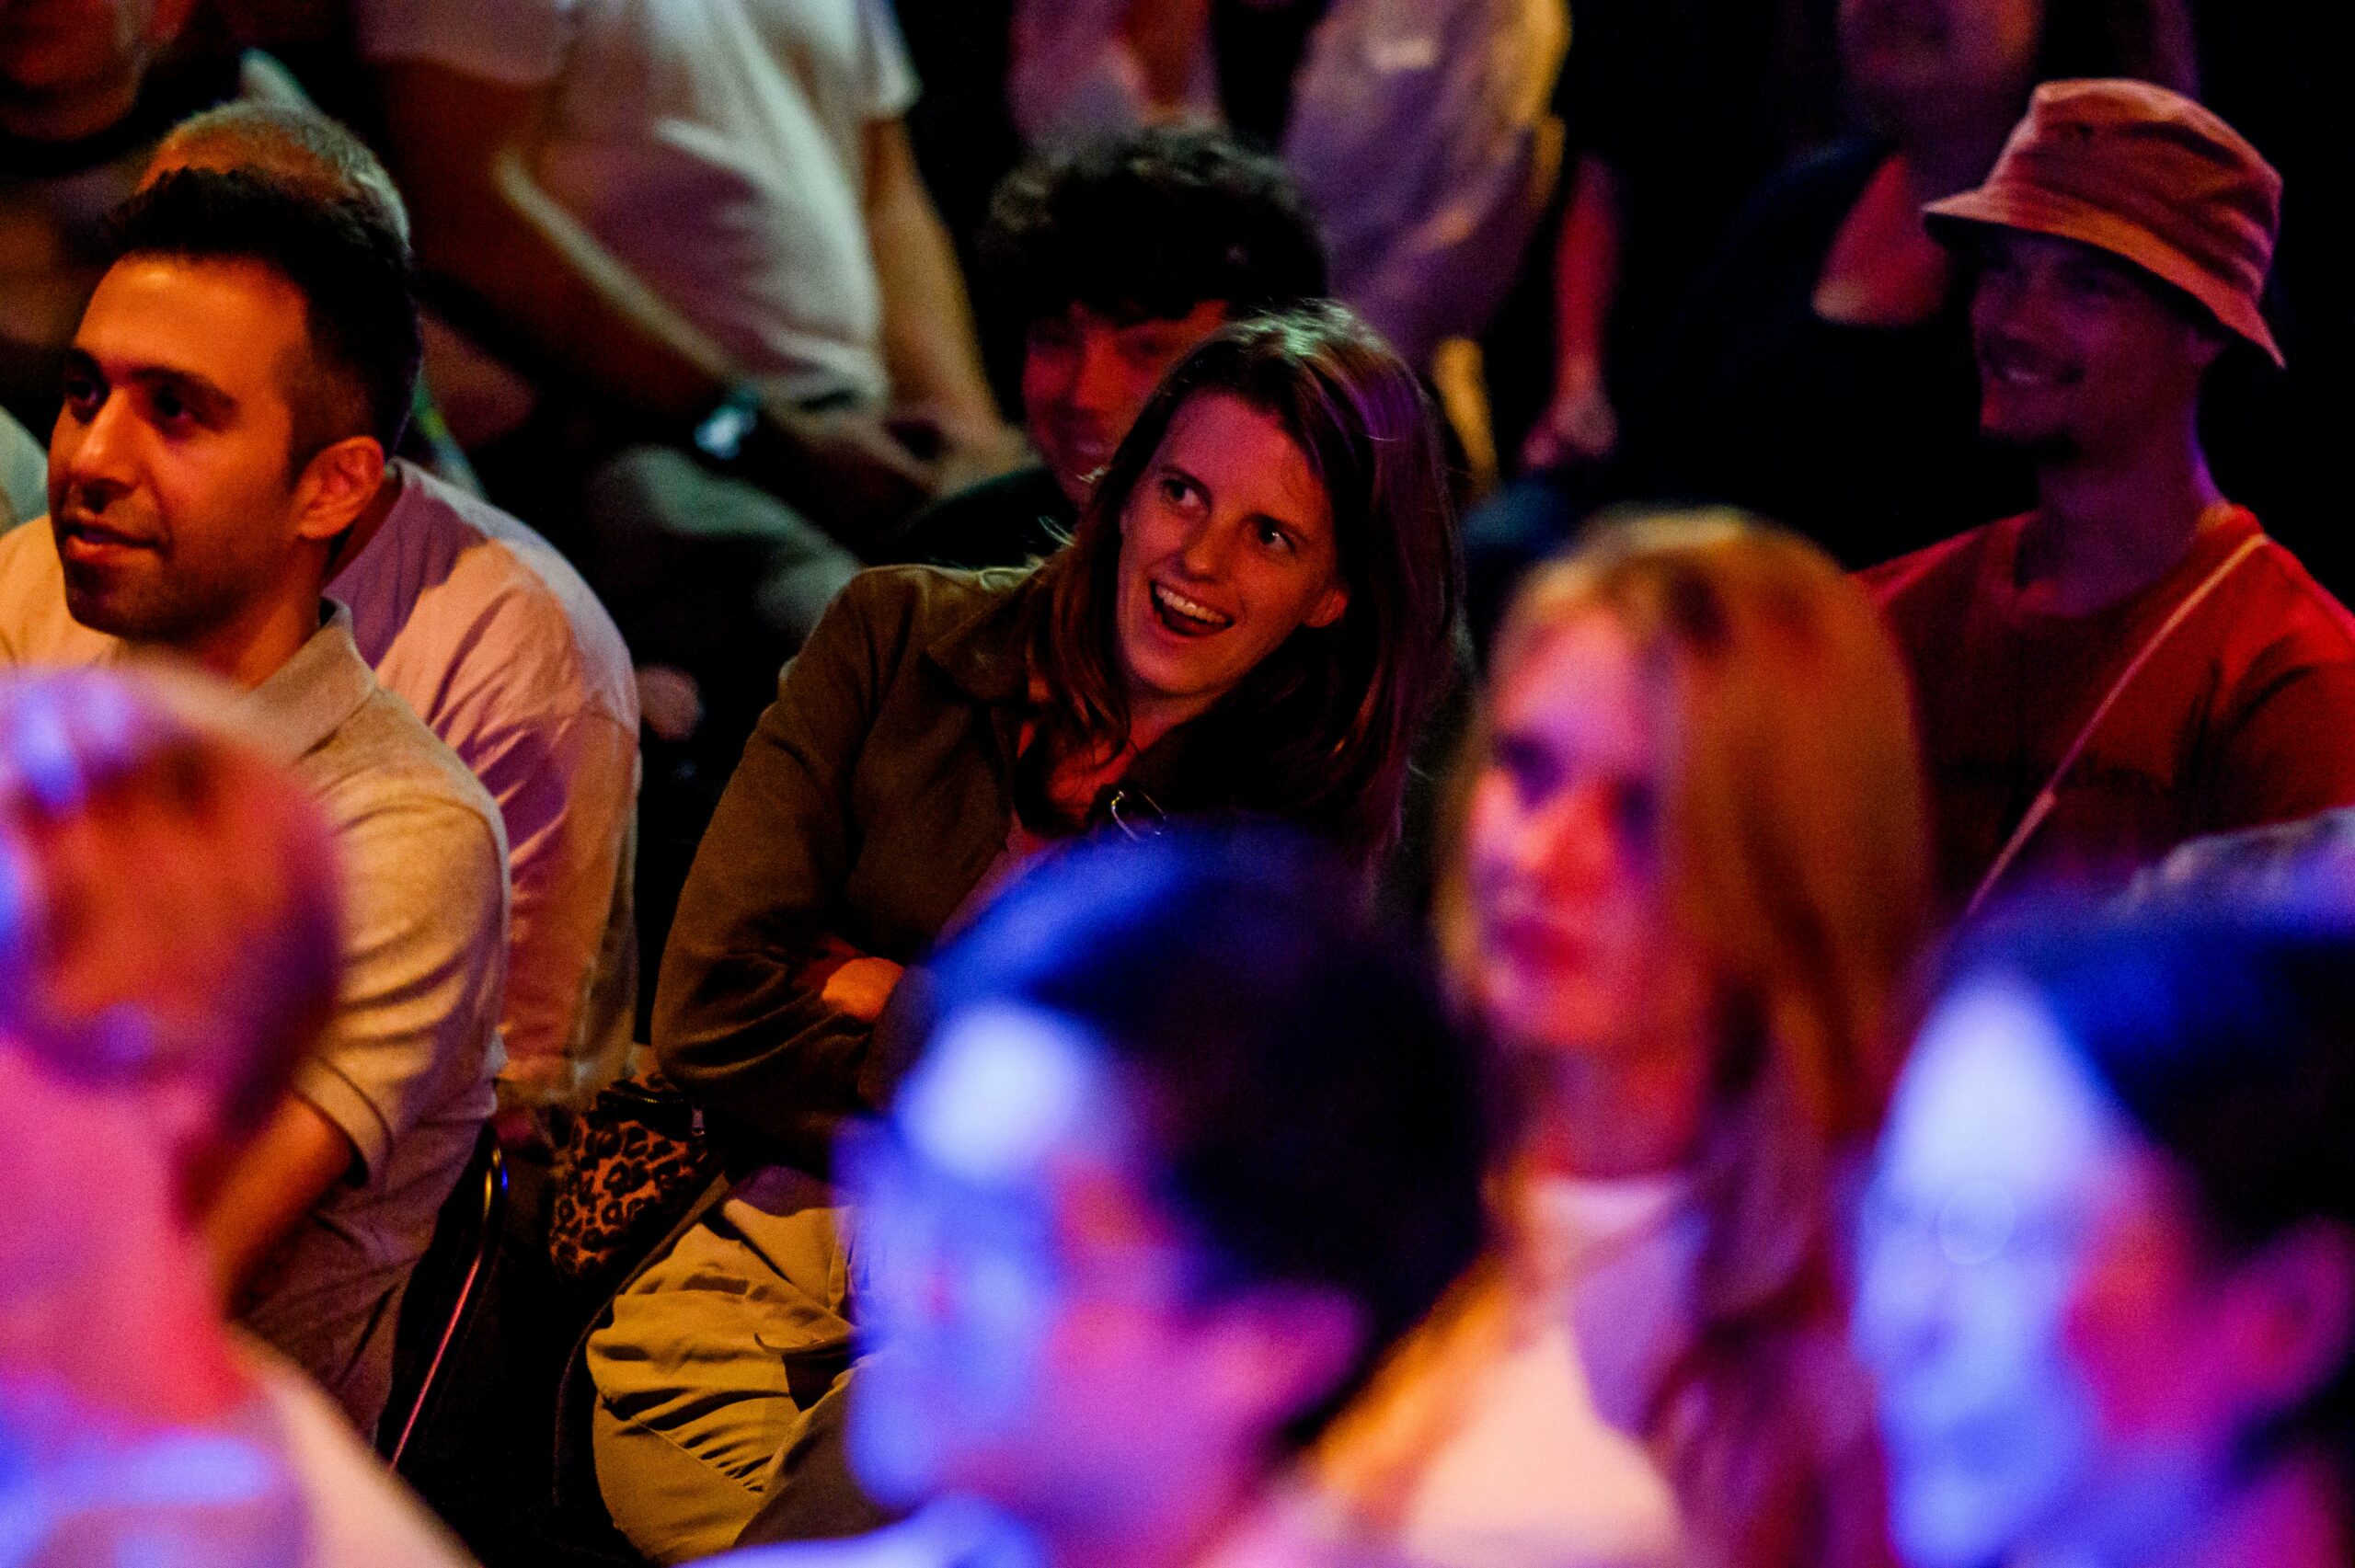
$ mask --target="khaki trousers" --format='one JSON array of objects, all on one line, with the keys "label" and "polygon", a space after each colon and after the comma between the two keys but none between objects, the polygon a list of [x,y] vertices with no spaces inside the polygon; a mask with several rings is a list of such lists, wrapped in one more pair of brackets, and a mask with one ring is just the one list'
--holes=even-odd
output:
[{"label": "khaki trousers", "polygon": [[830,1187],[798,1173],[774,1167],[745,1182],[615,1299],[610,1322],[587,1343],[587,1368],[597,1389],[592,1445],[600,1489],[616,1526],[638,1551],[660,1563],[678,1563],[728,1550],[764,1501],[805,1429],[840,1414],[852,1353],[849,1305],[851,1262]]}]

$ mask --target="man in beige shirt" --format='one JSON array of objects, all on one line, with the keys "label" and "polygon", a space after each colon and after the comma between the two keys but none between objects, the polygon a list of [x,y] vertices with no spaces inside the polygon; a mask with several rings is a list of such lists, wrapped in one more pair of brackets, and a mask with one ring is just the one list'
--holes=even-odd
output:
[{"label": "man in beige shirt", "polygon": [[[465,763],[498,802],[508,838],[512,902],[501,1033],[508,1061],[501,1074],[502,1128],[528,1139],[538,1106],[580,1104],[620,1070],[635,1013],[636,960],[628,854],[638,790],[638,704],[629,655],[609,615],[574,569],[540,536],[515,518],[404,459],[388,462],[377,494],[337,545],[327,595],[351,611],[353,639],[383,686],[406,702]],[[155,151],[145,181],[176,168],[249,168],[281,177],[322,200],[355,200],[397,233],[408,229],[403,202],[373,155],[348,132],[307,109],[243,100],[206,111],[175,128]],[[77,663],[106,657],[117,639],[76,623],[64,605],[52,537],[40,529],[0,544],[0,659]]]},{"label": "man in beige shirt", "polygon": [[365,1432],[383,1409],[400,1293],[492,1105],[507,917],[506,847],[498,808],[474,776],[371,671],[353,643],[350,612],[321,601],[337,542],[375,498],[408,404],[418,360],[416,310],[400,241],[362,208],[322,203],[254,175],[183,172],[159,182],[117,214],[117,258],[103,277],[74,341],[50,463],[51,522],[9,535],[0,570],[0,619],[20,627],[63,610],[79,625],[114,639],[100,656],[175,655],[244,690],[236,714],[256,742],[285,761],[325,807],[346,873],[343,988],[328,1038],[222,1185],[205,1219],[216,1262],[250,1325],[320,1380]]}]

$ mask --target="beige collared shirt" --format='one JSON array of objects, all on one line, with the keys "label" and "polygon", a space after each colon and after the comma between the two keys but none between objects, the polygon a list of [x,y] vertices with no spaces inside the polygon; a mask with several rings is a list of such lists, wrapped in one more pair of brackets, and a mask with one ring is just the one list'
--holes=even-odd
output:
[{"label": "beige collared shirt", "polygon": [[312,639],[236,707],[256,738],[280,754],[327,808],[345,876],[345,971],[338,1015],[327,1040],[298,1074],[294,1091],[350,1136],[358,1160],[268,1264],[246,1322],[320,1380],[365,1432],[372,1429],[389,1386],[393,1330],[402,1289],[495,1102],[493,1078],[504,1059],[498,1034],[508,913],[506,849],[500,814],[482,785],[401,700],[381,687],[352,643],[350,612],[338,604]]},{"label": "beige collared shirt", "polygon": [[[370,669],[353,642],[350,611],[330,601],[319,630],[276,672],[234,704],[234,722],[291,768],[320,802],[335,832],[344,877],[344,981],[331,1036],[298,1075],[294,1091],[350,1137],[357,1161],[266,1265],[247,1324],[322,1382],[364,1432],[372,1429],[386,1395],[399,1295],[496,1100],[492,1081],[505,1060],[499,1035],[509,919],[507,846],[499,807],[464,762]],[[52,535],[44,522],[0,536],[0,664],[107,663],[124,656],[125,644],[71,620]]]},{"label": "beige collared shirt", "polygon": [[[619,1070],[634,1020],[638,967],[627,861],[638,785],[637,693],[627,649],[603,608],[574,569],[537,533],[508,514],[396,459],[399,496],[382,527],[357,555],[340,562],[327,594],[350,609],[352,639],[384,687],[406,702],[480,780],[498,804],[509,844],[512,909],[501,1032],[509,1056],[502,1084],[522,1104],[580,1104]],[[118,640],[71,619],[52,530],[41,521],[0,535],[0,663],[92,664],[117,657]]]}]

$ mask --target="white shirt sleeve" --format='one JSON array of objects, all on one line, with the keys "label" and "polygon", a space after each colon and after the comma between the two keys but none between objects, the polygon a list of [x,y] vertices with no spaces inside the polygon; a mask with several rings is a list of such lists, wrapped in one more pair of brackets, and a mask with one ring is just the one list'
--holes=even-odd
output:
[{"label": "white shirt sleeve", "polygon": [[362,55],[372,62],[412,61],[432,63],[511,86],[536,86],[558,75],[580,19],[584,0],[353,0],[352,11]]},{"label": "white shirt sleeve", "polygon": [[867,117],[871,121],[902,118],[920,97],[920,86],[889,0],[856,0],[862,30],[862,54],[866,71],[865,89]]}]

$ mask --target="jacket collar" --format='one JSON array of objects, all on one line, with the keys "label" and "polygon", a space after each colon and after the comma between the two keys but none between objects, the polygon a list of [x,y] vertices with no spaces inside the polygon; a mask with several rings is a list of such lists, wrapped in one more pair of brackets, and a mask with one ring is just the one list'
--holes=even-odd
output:
[{"label": "jacket collar", "polygon": [[254,723],[258,739],[273,755],[290,763],[323,745],[369,700],[377,688],[376,679],[355,647],[350,612],[337,601],[323,601],[321,626],[281,667],[244,696],[238,706]]},{"label": "jacket collar", "polygon": [[943,630],[925,646],[925,654],[962,692],[990,704],[1021,704],[1028,698],[1028,656],[1023,635],[1026,605],[1039,589],[1035,573],[1001,569],[984,573],[981,580],[987,586],[1009,589]]}]

